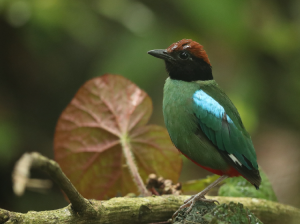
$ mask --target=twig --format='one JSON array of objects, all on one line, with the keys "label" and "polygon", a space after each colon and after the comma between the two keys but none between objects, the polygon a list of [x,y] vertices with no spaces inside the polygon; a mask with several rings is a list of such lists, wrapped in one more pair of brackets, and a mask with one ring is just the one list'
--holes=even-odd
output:
[{"label": "twig", "polygon": [[47,173],[51,178],[65,193],[70,201],[72,205],[72,209],[76,212],[81,213],[89,212],[93,212],[94,208],[89,202],[89,201],[82,197],[80,193],[76,189],[74,186],[62,171],[59,165],[54,161],[45,157],[40,154],[36,152],[30,153],[25,153],[16,164],[13,174],[14,190],[18,195],[23,192],[26,185],[25,177],[29,175],[30,168],[33,168],[41,170]]}]

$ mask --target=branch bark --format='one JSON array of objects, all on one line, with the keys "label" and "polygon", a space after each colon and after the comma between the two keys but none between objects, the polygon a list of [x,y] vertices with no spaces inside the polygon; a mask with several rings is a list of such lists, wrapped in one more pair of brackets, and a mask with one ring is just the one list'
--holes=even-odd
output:
[{"label": "branch bark", "polygon": [[[173,195],[145,197],[131,198],[125,197],[113,198],[107,201],[88,200],[82,197],[62,171],[57,163],[37,153],[31,153],[24,156],[31,159],[24,163],[27,167],[20,169],[16,167],[13,180],[24,180],[18,177],[18,170],[36,168],[45,171],[60,187],[67,195],[71,203],[69,206],[58,210],[35,212],[31,211],[25,214],[8,211],[0,209],[0,224],[21,223],[42,223],[46,224],[61,223],[70,223],[121,224],[132,224],[155,223],[166,221],[172,217],[172,215],[178,208],[189,196],[177,196]],[[260,199],[248,198],[224,197],[208,197],[208,198],[217,200],[221,203],[228,203],[230,202],[241,203],[252,212],[265,224],[293,223],[297,223],[300,218],[300,209],[274,202]]]},{"label": "branch bark", "polygon": [[70,181],[62,171],[59,165],[54,161],[45,157],[38,153],[33,152],[31,153],[25,153],[16,164],[13,174],[14,189],[19,189],[19,185],[23,187],[27,186],[24,183],[28,177],[30,169],[33,168],[41,170],[48,174],[51,178],[64,192],[67,196],[71,203],[72,208],[75,212],[83,214],[86,213],[96,214],[95,210],[91,205],[88,200],[87,200],[81,195]]},{"label": "branch bark", "polygon": [[[111,199],[107,201],[103,201],[89,200],[97,214],[95,215],[87,215],[83,216],[75,212],[70,205],[61,209],[51,211],[33,212],[31,211],[25,214],[11,212],[0,209],[0,216],[0,220],[5,220],[1,217],[6,216],[6,222],[0,222],[6,224],[23,222],[21,223],[43,223],[47,224],[60,223],[80,223],[115,224],[134,224],[153,223],[165,221],[171,218],[172,215],[185,200],[191,196],[179,196],[169,195],[167,196],[159,196],[132,198],[121,197]],[[265,200],[246,198],[220,197],[207,197],[218,200],[221,203],[237,202],[241,203],[252,212],[265,224],[299,223],[300,215],[300,210],[291,206]]]}]

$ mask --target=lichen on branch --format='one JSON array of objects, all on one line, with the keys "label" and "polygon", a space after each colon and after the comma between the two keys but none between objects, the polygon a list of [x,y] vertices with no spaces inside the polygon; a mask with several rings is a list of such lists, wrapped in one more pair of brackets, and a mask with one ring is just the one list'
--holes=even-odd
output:
[{"label": "lichen on branch", "polygon": [[[71,203],[69,206],[58,210],[37,212],[31,211],[25,214],[8,211],[0,209],[0,224],[19,223],[73,223],[120,224],[126,223],[137,224],[161,222],[166,221],[171,218],[173,214],[178,208],[189,196],[182,196],[170,195],[132,198],[124,197],[113,198],[106,201],[88,200],[82,197],[62,171],[56,162],[34,152],[27,155],[31,157],[30,167],[44,171],[48,174],[53,181],[57,183],[60,188],[66,193]],[[291,206],[285,205],[279,203],[261,199],[249,198],[223,197],[208,197],[206,198],[218,200],[221,203],[228,203],[232,202],[244,204],[242,205],[248,209],[265,224],[287,223],[292,224],[294,220],[300,220],[300,210]]]},{"label": "lichen on branch", "polygon": [[[64,208],[52,211],[30,212],[25,214],[10,212],[8,212],[9,220],[4,224],[19,223],[15,220],[36,224],[35,223],[51,224],[56,223],[83,223],[106,224],[141,224],[162,222],[170,219],[172,215],[185,200],[191,196],[180,196],[168,195],[166,196],[155,196],[147,197],[127,198],[121,197],[115,198],[105,201],[89,200],[98,215],[96,216],[88,215],[84,217],[74,212],[73,213],[70,205]],[[244,207],[248,209],[265,224],[280,224],[284,223],[293,224],[297,224],[300,217],[300,210],[291,206],[265,200],[261,199],[244,198],[222,197],[208,197],[206,198],[219,200],[220,204],[233,202],[238,203],[238,202],[242,203]],[[0,216],[6,210],[0,210]]]}]

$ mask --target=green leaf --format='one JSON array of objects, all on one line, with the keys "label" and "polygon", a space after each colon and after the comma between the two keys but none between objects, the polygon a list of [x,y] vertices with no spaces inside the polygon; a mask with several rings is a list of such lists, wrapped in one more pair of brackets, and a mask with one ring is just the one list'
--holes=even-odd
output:
[{"label": "green leaf", "polygon": [[130,192],[141,193],[146,189],[143,183],[151,172],[169,179],[174,182],[178,181],[182,163],[178,150],[173,145],[165,128],[154,125],[146,125],[152,112],[152,103],[150,97],[133,83],[121,76],[107,74],[101,77],[94,78],[83,85],[70,103],[60,116],[56,129],[54,142],[55,158],[70,180],[85,198],[105,199],[119,195],[125,195]]},{"label": "green leaf", "polygon": [[273,201],[277,201],[277,199],[273,189],[270,182],[267,177],[265,173],[260,170],[260,172],[262,179],[262,183],[258,191],[250,182],[249,182],[244,178],[243,177],[239,177],[229,178],[225,180],[225,184],[220,187],[219,192],[219,196],[241,197],[246,197],[259,198],[268,200]]}]

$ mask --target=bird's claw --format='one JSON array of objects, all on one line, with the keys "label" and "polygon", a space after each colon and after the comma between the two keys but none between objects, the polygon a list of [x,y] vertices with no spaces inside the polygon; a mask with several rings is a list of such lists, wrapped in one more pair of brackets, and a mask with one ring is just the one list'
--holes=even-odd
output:
[{"label": "bird's claw", "polygon": [[213,199],[209,199],[203,198],[198,200],[209,202],[216,203],[219,205],[220,205],[219,201]]},{"label": "bird's claw", "polygon": [[196,195],[194,195],[184,201],[184,205],[185,204],[192,200]]},{"label": "bird's claw", "polygon": [[190,203],[184,203],[184,204],[180,206],[178,210],[173,214],[172,219],[173,219],[177,216],[178,212],[184,208],[189,206]]},{"label": "bird's claw", "polygon": [[204,195],[200,194],[197,194],[184,201],[184,204],[180,206],[178,210],[173,214],[172,219],[173,219],[177,216],[178,212],[184,208],[189,207],[186,212],[187,213],[189,213],[192,209],[195,203],[200,200],[202,201],[215,203],[220,204],[217,200],[211,199],[206,199]]},{"label": "bird's claw", "polygon": [[195,200],[207,199],[204,197],[206,196],[199,194],[201,195],[195,194],[197,195],[194,195],[184,201],[184,205],[185,204],[191,201],[196,198],[199,198]]}]

